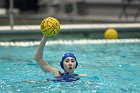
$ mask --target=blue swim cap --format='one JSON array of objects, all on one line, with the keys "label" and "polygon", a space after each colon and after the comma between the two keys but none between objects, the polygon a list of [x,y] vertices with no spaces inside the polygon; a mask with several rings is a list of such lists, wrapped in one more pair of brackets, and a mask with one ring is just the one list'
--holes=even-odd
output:
[{"label": "blue swim cap", "polygon": [[65,54],[64,54],[61,61],[60,60],[60,65],[63,70],[64,68],[63,64],[64,60],[68,57],[71,57],[75,59],[76,63],[76,67],[74,68],[77,68],[78,64],[77,60],[76,59],[76,58],[73,53],[67,53]]}]

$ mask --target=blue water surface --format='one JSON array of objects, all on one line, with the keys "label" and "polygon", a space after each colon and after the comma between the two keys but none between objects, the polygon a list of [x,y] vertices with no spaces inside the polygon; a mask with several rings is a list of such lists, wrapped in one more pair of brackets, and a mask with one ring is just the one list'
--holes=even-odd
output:
[{"label": "blue water surface", "polygon": [[88,76],[87,77],[83,77],[79,80],[75,82],[58,82],[48,81],[45,79],[53,79],[54,75],[51,73],[44,73],[33,59],[37,46],[23,47],[16,47],[18,46],[10,47],[5,47],[1,46],[0,49],[0,93],[139,93],[140,89],[140,83],[139,85],[140,79],[140,43],[136,43],[130,44],[124,43],[126,44],[90,44],[86,45],[82,44],[78,45],[79,44],[71,45],[49,45],[45,47],[44,54],[44,59],[46,59],[49,63],[51,65],[62,71],[63,71],[60,66],[59,63],[63,54],[67,52],[71,52],[75,54],[79,63],[79,65],[77,69],[76,68],[76,73],[83,74],[88,74]]}]

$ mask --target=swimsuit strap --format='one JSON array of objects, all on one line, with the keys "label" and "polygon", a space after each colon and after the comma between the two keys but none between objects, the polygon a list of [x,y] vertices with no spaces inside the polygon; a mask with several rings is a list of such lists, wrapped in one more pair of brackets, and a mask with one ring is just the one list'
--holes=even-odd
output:
[{"label": "swimsuit strap", "polygon": [[78,74],[69,75],[69,73],[62,73],[61,76],[78,76]]},{"label": "swimsuit strap", "polygon": [[56,81],[65,82],[70,82],[79,80],[78,74],[70,75],[67,73],[62,73],[61,76],[57,77],[56,76]]}]

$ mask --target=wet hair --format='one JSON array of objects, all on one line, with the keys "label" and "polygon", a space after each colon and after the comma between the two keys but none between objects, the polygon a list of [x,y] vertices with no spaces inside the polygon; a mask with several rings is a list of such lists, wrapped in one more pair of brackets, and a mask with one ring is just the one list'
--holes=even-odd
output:
[{"label": "wet hair", "polygon": [[64,54],[61,61],[60,60],[60,65],[62,69],[64,69],[63,62],[64,64],[64,60],[68,57],[71,57],[75,59],[76,63],[76,67],[74,68],[77,68],[78,64],[77,60],[76,59],[76,58],[73,53],[68,53]]}]

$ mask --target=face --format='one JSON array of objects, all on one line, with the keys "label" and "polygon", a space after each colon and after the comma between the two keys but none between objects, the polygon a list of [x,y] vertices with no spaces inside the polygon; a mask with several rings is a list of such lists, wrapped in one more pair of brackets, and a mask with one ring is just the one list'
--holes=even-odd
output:
[{"label": "face", "polygon": [[64,65],[63,63],[65,71],[69,73],[73,73],[75,69],[76,65],[76,60],[75,59],[71,57],[67,57],[64,61]]}]

